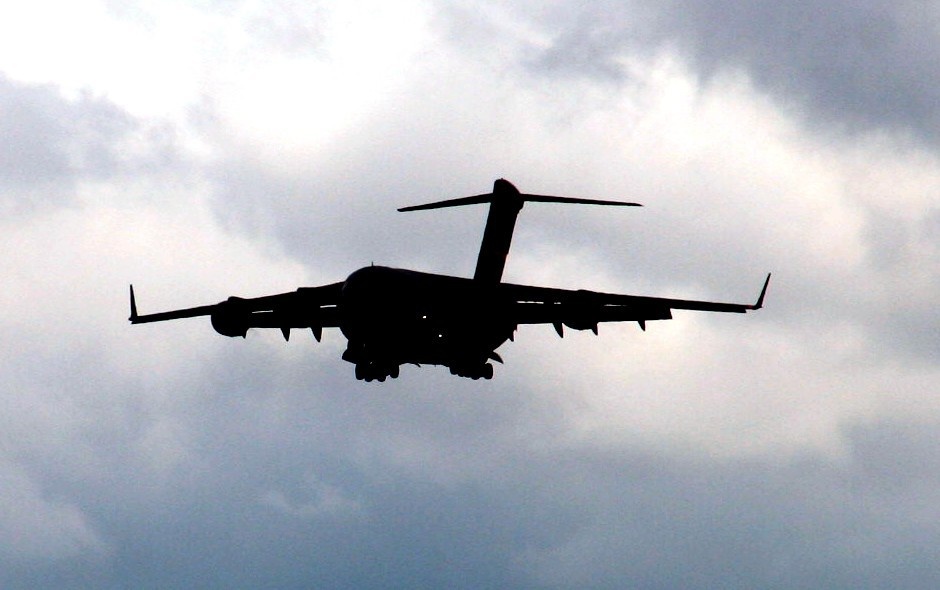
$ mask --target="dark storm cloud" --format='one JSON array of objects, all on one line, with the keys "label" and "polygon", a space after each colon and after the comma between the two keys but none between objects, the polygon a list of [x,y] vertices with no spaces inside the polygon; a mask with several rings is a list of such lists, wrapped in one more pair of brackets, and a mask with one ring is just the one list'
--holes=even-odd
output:
[{"label": "dark storm cloud", "polygon": [[708,77],[742,68],[763,89],[808,110],[816,121],[838,130],[898,129],[935,142],[940,140],[940,123],[934,106],[940,102],[940,75],[937,70],[940,15],[932,3],[867,1],[862,3],[842,1],[787,3],[743,0],[649,3],[641,0],[596,2],[574,8],[562,4],[553,11],[532,9],[552,37],[552,43],[531,63],[540,69],[575,76],[595,76],[616,80],[627,75],[619,61],[627,52],[650,53],[664,48],[677,49],[693,63],[696,72]]},{"label": "dark storm cloud", "polygon": [[[608,478],[594,478],[591,517],[581,520],[593,523],[562,544],[541,554],[535,562],[545,568],[545,584],[563,587],[590,586],[610,589],[629,581],[630,587],[651,588],[696,586],[809,588],[824,580],[827,586],[877,588],[903,578],[905,587],[928,588],[937,582],[940,570],[933,566],[928,543],[940,532],[932,518],[936,478],[931,470],[936,442],[928,428],[911,430],[907,425],[879,424],[852,432],[849,458],[831,463],[808,458],[780,466],[747,461],[721,464],[665,461],[660,457],[609,458],[598,465],[596,456],[572,469],[608,473]],[[896,458],[906,458],[898,468]]]},{"label": "dark storm cloud", "polygon": [[[190,452],[170,470],[156,471],[134,452],[112,459],[100,476],[46,487],[78,501],[112,548],[107,558],[62,560],[3,568],[0,579],[8,589],[54,584],[64,588],[182,587],[377,588],[400,587],[511,588],[815,587],[823,579],[829,587],[880,588],[895,582],[911,588],[933,588],[940,580],[932,553],[938,538],[936,424],[877,423],[848,431],[845,456],[829,459],[809,455],[782,462],[762,459],[711,461],[699,456],[678,457],[638,449],[559,446],[560,431],[531,432],[529,417],[551,409],[538,407],[539,387],[509,391],[432,378],[414,390],[418,369],[381,389],[348,382],[348,372],[314,356],[301,364],[259,347],[255,338],[207,361],[199,373],[166,386],[181,393],[170,419],[189,436]],[[114,442],[102,437],[95,452],[106,458],[114,452]],[[124,445],[133,451],[136,437],[129,430]],[[145,390],[159,381],[139,379]]]}]

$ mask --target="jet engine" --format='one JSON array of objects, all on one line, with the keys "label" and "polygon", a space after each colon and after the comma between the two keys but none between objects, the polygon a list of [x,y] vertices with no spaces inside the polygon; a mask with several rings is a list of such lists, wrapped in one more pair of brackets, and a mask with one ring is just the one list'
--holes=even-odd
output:
[{"label": "jet engine", "polygon": [[246,337],[249,326],[249,313],[239,303],[240,299],[233,297],[215,306],[218,308],[211,313],[211,322],[212,326],[216,332],[222,335],[232,337]]},{"label": "jet engine", "polygon": [[581,301],[564,304],[563,319],[563,323],[565,326],[575,330],[590,330],[597,334],[598,328],[598,318],[600,314],[600,306],[590,301]]}]

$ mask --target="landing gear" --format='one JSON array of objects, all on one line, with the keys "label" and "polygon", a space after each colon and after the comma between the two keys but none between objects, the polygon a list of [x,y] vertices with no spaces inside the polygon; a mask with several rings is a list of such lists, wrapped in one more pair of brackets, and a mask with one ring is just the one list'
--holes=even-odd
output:
[{"label": "landing gear", "polygon": [[475,380],[482,378],[487,380],[492,379],[494,372],[493,364],[488,363],[480,365],[463,365],[451,366],[450,369],[451,374]]},{"label": "landing gear", "polygon": [[355,375],[356,379],[368,382],[375,380],[383,382],[388,378],[397,379],[400,371],[400,366],[396,364],[383,364],[371,362],[361,362],[356,364],[355,369]]},{"label": "landing gear", "polygon": [[374,381],[384,382],[388,378],[395,379],[399,377],[400,369],[399,363],[390,360],[380,361],[373,360],[375,353],[360,342],[350,341],[342,356],[343,360],[355,364],[355,376],[357,380],[369,382]]}]

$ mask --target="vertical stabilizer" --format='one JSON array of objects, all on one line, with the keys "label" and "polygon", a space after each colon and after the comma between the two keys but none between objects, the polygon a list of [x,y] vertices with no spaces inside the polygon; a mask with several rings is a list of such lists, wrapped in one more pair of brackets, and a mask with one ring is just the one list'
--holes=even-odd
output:
[{"label": "vertical stabilizer", "polygon": [[514,185],[503,179],[499,179],[494,182],[492,197],[473,279],[483,283],[498,284],[501,279],[510,247],[516,219],[524,204],[524,199]]}]

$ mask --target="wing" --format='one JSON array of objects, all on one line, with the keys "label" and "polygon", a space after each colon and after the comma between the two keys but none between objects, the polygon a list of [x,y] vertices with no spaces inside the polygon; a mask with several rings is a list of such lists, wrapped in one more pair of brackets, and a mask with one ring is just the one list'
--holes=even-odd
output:
[{"label": "wing", "polygon": [[567,290],[508,284],[500,284],[503,298],[512,301],[510,305],[513,321],[518,324],[552,323],[559,335],[563,335],[563,325],[578,330],[592,329],[596,334],[598,322],[636,321],[645,331],[645,322],[655,320],[667,320],[672,318],[672,310],[676,309],[731,313],[745,313],[762,307],[770,279],[769,273],[755,304],[742,304],[602,293],[583,290]]},{"label": "wing", "polygon": [[131,313],[129,320],[132,324],[149,323],[201,316],[210,316],[213,328],[221,334],[228,336],[245,336],[249,328],[279,328],[288,340],[291,328],[308,328],[312,330],[316,339],[320,340],[323,328],[339,326],[339,312],[338,307],[343,282],[323,286],[298,289],[292,292],[254,298],[229,297],[226,301],[215,304],[143,315],[138,313],[133,286],[130,287],[130,301]]}]

